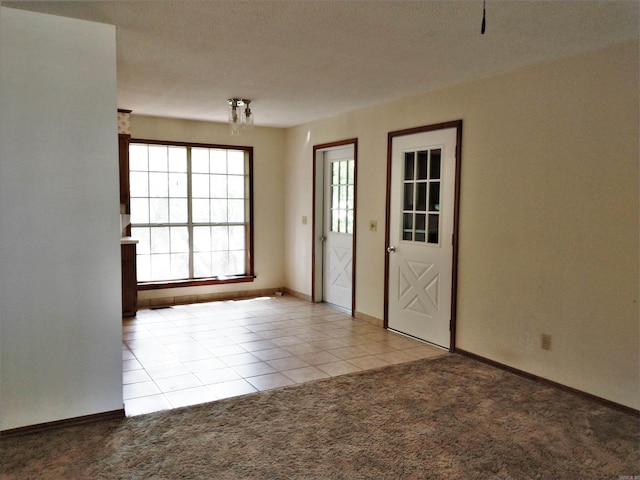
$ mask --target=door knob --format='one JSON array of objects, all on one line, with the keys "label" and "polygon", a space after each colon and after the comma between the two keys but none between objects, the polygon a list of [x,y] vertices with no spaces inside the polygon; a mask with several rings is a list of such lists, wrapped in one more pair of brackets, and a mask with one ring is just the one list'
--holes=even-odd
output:
[{"label": "door knob", "polygon": [[388,246],[390,247],[386,247],[388,248],[386,249],[388,253],[392,253],[396,251],[396,247],[394,246]]}]

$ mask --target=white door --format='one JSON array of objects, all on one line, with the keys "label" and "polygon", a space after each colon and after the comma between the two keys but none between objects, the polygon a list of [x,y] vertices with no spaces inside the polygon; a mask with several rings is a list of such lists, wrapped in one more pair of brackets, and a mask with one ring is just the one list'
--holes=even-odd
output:
[{"label": "white door", "polygon": [[452,309],[453,248],[457,128],[450,128],[392,137],[389,215],[388,274],[388,327],[445,348],[450,348],[450,325]]},{"label": "white door", "polygon": [[352,264],[353,254],[352,249],[354,222],[354,150],[352,146],[324,152],[324,191],[323,236],[324,240],[323,251],[323,300],[327,302],[349,310],[352,310]]}]

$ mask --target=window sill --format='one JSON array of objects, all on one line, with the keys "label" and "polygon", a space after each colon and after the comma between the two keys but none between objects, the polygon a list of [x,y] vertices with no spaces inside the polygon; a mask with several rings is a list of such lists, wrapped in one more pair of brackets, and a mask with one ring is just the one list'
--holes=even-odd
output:
[{"label": "window sill", "polygon": [[218,277],[189,280],[182,280],[158,282],[141,282],[137,283],[138,291],[171,288],[203,286],[225,284],[242,283],[253,282],[256,277],[253,275],[238,275],[238,276],[219,278]]}]

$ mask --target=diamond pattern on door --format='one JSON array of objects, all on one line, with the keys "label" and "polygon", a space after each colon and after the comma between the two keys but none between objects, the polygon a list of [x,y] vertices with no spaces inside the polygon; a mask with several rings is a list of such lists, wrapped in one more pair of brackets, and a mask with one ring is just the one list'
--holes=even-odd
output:
[{"label": "diamond pattern on door", "polygon": [[407,260],[400,265],[398,292],[398,302],[401,308],[419,314],[430,317],[438,312],[439,274],[433,264]]},{"label": "diamond pattern on door", "polygon": [[352,259],[350,249],[337,247],[331,249],[330,256],[331,254],[331,262],[330,260],[331,269],[329,276],[331,284],[337,286],[345,288],[349,288],[351,284],[351,269]]}]

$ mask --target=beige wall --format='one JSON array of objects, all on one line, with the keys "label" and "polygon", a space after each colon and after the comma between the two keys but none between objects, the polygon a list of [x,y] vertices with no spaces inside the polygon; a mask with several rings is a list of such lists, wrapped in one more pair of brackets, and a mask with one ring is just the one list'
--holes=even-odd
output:
[{"label": "beige wall", "polygon": [[[547,63],[289,129],[286,137],[285,186],[285,286],[305,294],[311,294],[311,222],[304,226],[300,218],[312,215],[312,145],[355,137],[359,138],[356,311],[374,317],[383,318],[384,266],[384,236],[387,132],[395,130],[459,119],[464,120],[462,149],[457,347],[497,361],[634,408],[640,408],[639,341],[639,198],[638,43],[633,43],[558,61]],[[552,334],[552,351],[540,349],[541,333]],[[378,232],[367,230],[369,219],[378,221]]]},{"label": "beige wall", "polygon": [[131,138],[201,143],[249,146],[254,148],[254,263],[256,278],[253,282],[199,287],[181,288],[139,292],[139,299],[141,303],[168,297],[179,297],[207,296],[228,292],[267,290],[279,289],[284,286],[283,253],[283,234],[284,230],[283,213],[284,192],[283,175],[284,129],[254,127],[251,131],[244,131],[240,137],[231,137],[226,124],[142,116],[133,113],[131,119]]}]

